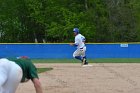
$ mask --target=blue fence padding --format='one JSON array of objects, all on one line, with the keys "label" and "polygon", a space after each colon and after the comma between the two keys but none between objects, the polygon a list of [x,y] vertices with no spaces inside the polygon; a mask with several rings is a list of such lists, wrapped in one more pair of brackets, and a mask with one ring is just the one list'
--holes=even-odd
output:
[{"label": "blue fence padding", "polygon": [[[76,49],[76,48],[71,46],[68,44],[0,44],[0,57],[8,57],[25,56],[29,56],[31,58],[64,58],[69,58],[69,59],[73,58],[73,53]],[[87,44],[87,51],[86,53],[88,58],[140,58],[140,44],[128,44],[128,47],[121,47],[120,44]]]},{"label": "blue fence padding", "polygon": [[95,45],[90,44],[88,45],[87,46],[87,53],[89,58],[135,58],[140,57],[139,52],[140,54],[140,50],[138,50],[140,46],[140,45],[134,44],[129,44],[128,47],[120,47],[120,44],[93,44]]}]

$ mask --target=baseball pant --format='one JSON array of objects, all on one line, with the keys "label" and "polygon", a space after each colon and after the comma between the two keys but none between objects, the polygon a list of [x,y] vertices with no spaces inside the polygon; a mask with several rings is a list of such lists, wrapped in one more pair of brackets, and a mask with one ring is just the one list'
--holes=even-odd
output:
[{"label": "baseball pant", "polygon": [[73,54],[73,56],[74,58],[80,56],[81,57],[85,57],[86,47],[80,48],[82,49],[78,48]]},{"label": "baseball pant", "polygon": [[0,93],[15,93],[16,90],[21,80],[22,76],[23,72],[22,74],[22,69],[19,67],[21,66],[19,66],[14,62],[10,61],[6,59],[0,59]]}]

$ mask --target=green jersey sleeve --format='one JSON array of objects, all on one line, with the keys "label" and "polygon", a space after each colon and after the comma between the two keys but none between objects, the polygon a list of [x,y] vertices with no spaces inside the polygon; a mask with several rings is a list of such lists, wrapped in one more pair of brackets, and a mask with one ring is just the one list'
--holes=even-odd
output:
[{"label": "green jersey sleeve", "polygon": [[37,69],[33,63],[32,63],[30,59],[23,59],[11,58],[7,58],[10,60],[14,62],[22,68],[23,74],[21,82],[24,82],[30,79],[33,80],[35,78],[39,78],[37,73]]},{"label": "green jersey sleeve", "polygon": [[37,78],[38,78],[37,69],[34,64],[33,65],[30,61],[30,63],[29,67],[30,65],[29,70],[29,77],[30,79]]}]

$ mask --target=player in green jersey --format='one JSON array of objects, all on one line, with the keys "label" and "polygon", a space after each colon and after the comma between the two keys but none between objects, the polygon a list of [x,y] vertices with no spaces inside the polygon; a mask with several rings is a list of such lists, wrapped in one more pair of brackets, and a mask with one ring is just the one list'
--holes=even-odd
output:
[{"label": "player in green jersey", "polygon": [[20,57],[14,58],[4,58],[0,59],[0,76],[1,74],[0,79],[0,93],[15,93],[16,90],[20,82],[27,82],[28,80],[32,80],[33,83],[36,91],[36,93],[43,93],[40,81],[39,80],[38,73],[37,75],[37,70],[35,66],[28,57],[24,56]]}]

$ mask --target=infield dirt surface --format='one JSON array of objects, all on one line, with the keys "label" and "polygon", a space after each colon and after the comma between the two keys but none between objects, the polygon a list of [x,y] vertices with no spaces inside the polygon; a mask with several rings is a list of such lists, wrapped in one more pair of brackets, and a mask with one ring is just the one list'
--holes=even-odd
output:
[{"label": "infield dirt surface", "polygon": [[[140,64],[136,63],[94,63],[92,67],[81,67],[81,64],[77,63],[71,64],[73,63],[37,63],[39,64],[34,64],[38,67],[50,67],[54,69],[50,71],[49,71],[39,74],[40,80],[42,84],[43,90],[44,93],[140,93]],[[17,93],[35,93],[35,90],[33,85],[31,81],[30,81],[26,83],[21,83],[18,88],[16,92]]]}]

